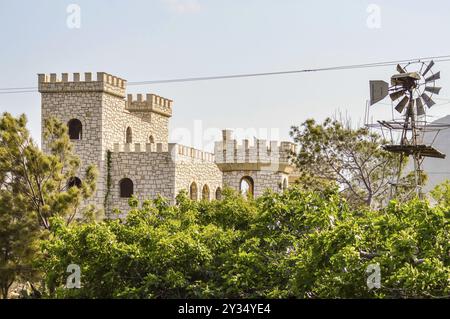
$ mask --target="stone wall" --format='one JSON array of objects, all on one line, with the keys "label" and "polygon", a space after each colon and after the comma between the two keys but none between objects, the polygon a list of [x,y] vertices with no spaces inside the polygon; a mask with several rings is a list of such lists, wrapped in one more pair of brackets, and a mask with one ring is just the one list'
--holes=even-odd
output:
[{"label": "stone wall", "polygon": [[[93,164],[97,166],[99,173],[99,178],[96,191],[92,198],[87,201],[87,204],[92,204],[97,205],[102,202],[104,185],[102,177],[103,168],[101,136],[102,119],[101,108],[105,95],[101,92],[95,93],[73,92],[75,93],[42,93],[41,122],[43,132],[45,123],[45,119],[55,116],[64,123],[68,123],[68,121],[75,118],[80,120],[83,126],[82,135],[82,140],[71,140],[74,147],[74,151],[80,159],[81,163],[78,175],[79,179],[84,179],[87,166]],[[48,153],[48,145],[42,135],[42,149]]]},{"label": "stone wall", "polygon": [[243,177],[251,177],[254,183],[254,196],[257,197],[261,196],[267,189],[269,189],[275,192],[279,192],[289,185],[288,174],[283,173],[279,172],[263,171],[232,171],[228,172],[223,172],[223,185],[232,188],[236,190],[240,190],[240,183]]},{"label": "stone wall", "polygon": [[103,151],[111,150],[114,144],[118,143],[122,144],[126,142],[126,131],[129,126],[132,131],[132,143],[139,143],[144,144],[150,142],[150,136],[152,136],[155,143],[168,143],[168,128],[171,112],[167,112],[162,114],[158,113],[152,108],[138,107],[130,98],[128,94],[128,100],[114,98],[114,96],[109,96],[105,101],[103,109],[103,122],[107,124],[103,127],[103,136],[104,144]]},{"label": "stone wall", "polygon": [[189,193],[191,184],[195,182],[198,190],[197,195],[198,193],[197,199],[202,199],[203,190],[205,186],[209,191],[209,199],[211,200],[216,199],[216,192],[218,188],[222,188],[222,173],[215,163],[213,154],[196,150],[187,146],[176,145],[176,148],[174,148],[172,154],[175,154],[175,159],[176,163],[175,168],[175,193],[178,194],[181,190],[185,190]]},{"label": "stone wall", "polygon": [[214,199],[216,190],[222,187],[222,174],[214,162],[214,158],[212,154],[204,152],[188,147],[176,144],[137,144],[115,144],[111,156],[111,165],[110,169],[111,183],[110,193],[108,201],[108,213],[116,208],[124,212],[129,209],[128,198],[121,198],[119,182],[124,178],[128,178],[132,180],[134,187],[134,195],[141,201],[148,199],[154,199],[159,195],[168,199],[170,203],[174,204],[176,195],[182,190],[188,191],[192,182],[196,182],[198,189],[198,199],[201,199],[203,187],[207,184],[210,199]]},{"label": "stone wall", "polygon": [[175,164],[170,153],[166,151],[152,149],[151,151],[142,150],[142,151],[120,149],[111,153],[111,166],[110,170],[111,182],[111,187],[108,202],[108,213],[116,208],[124,212],[129,211],[128,198],[121,198],[119,183],[121,179],[128,178],[132,180],[134,188],[134,195],[141,201],[148,199],[155,199],[159,194],[173,202],[175,185]]}]

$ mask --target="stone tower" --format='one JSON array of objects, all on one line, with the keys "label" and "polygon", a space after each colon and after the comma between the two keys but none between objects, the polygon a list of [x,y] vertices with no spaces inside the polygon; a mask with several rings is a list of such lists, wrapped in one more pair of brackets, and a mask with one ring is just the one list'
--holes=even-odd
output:
[{"label": "stone tower", "polygon": [[[168,143],[168,123],[172,113],[172,101],[149,93],[144,100],[140,94],[135,100],[129,94],[126,100],[126,81],[120,78],[100,71],[94,81],[91,73],[85,73],[82,80],[79,73],[74,73],[69,80],[69,74],[63,73],[60,78],[55,74],[38,74],[39,88],[41,95],[41,114],[42,126],[47,118],[54,116],[68,125],[70,137],[75,149],[76,154],[80,157],[81,165],[78,178],[83,179],[85,170],[88,165],[93,164],[97,166],[99,173],[96,193],[86,204],[94,204],[99,208],[103,208],[106,194],[106,155],[108,150],[113,150],[114,144],[151,143]],[[48,150],[46,143],[42,138],[42,148],[44,152]]]}]

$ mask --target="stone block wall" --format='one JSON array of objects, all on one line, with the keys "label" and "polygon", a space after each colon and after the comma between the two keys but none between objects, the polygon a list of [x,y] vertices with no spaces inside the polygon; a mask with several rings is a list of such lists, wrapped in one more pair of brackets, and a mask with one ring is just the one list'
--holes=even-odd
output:
[{"label": "stone block wall", "polygon": [[[79,179],[84,179],[86,168],[90,165],[96,165],[99,172],[99,175],[96,192],[86,203],[96,205],[100,204],[103,197],[104,185],[102,177],[103,171],[102,147],[101,143],[102,119],[100,106],[104,98],[104,93],[94,93],[74,92],[72,93],[42,93],[41,123],[43,132],[46,119],[52,116],[56,117],[64,123],[68,123],[71,119],[76,118],[80,120],[83,126],[82,135],[82,140],[71,140],[74,147],[74,152],[80,159],[81,163],[78,175]],[[42,135],[42,147],[43,151],[48,152],[48,145]]]},{"label": "stone block wall", "polygon": [[[138,98],[135,102],[129,93],[127,100],[121,99],[116,99],[112,96],[107,98],[103,108],[103,120],[106,124],[103,129],[103,136],[104,144],[103,151],[111,150],[114,144],[118,143],[122,144],[126,142],[126,131],[129,126],[132,132],[132,143],[138,143],[145,144],[150,142],[150,136],[152,136],[154,143],[168,143],[168,130],[169,122],[172,112],[172,101],[160,97],[154,98],[155,102],[152,104],[146,100],[142,100],[142,95],[138,94]],[[148,98],[155,97],[155,95],[147,94]]]},{"label": "stone block wall", "polygon": [[240,185],[242,178],[249,176],[253,180],[254,184],[254,196],[257,197],[261,196],[267,189],[269,189],[275,192],[279,192],[289,185],[288,174],[280,172],[266,171],[231,171],[227,172],[223,172],[223,185],[232,188],[236,190],[240,190]]},{"label": "stone block wall", "polygon": [[222,173],[214,161],[214,155],[210,153],[201,151],[188,147],[180,145],[171,145],[172,149],[172,153],[175,159],[175,193],[177,194],[184,189],[189,193],[191,184],[195,183],[197,187],[197,199],[199,200],[203,199],[203,190],[206,190],[205,195],[208,194],[209,200],[216,199],[216,193],[219,188],[221,194],[222,184]]},{"label": "stone block wall", "polygon": [[148,144],[141,148],[139,144],[133,144],[134,149],[128,148],[130,146],[120,145],[124,148],[116,146],[115,150],[111,154],[111,165],[110,169],[111,185],[108,201],[108,213],[117,208],[123,212],[127,212],[129,208],[128,203],[128,198],[121,198],[119,183],[123,178],[128,178],[132,180],[134,188],[134,195],[141,201],[148,199],[155,199],[159,194],[173,202],[175,195],[175,164],[170,153],[166,150],[162,149],[161,144],[158,150]]},{"label": "stone block wall", "polygon": [[210,193],[209,198],[214,200],[216,189],[222,187],[222,174],[214,162],[213,154],[204,152],[188,147],[176,144],[137,144],[115,144],[111,156],[111,164],[110,169],[111,183],[110,194],[108,200],[108,213],[116,208],[124,212],[129,209],[128,198],[121,198],[119,182],[124,178],[128,178],[132,180],[134,188],[134,195],[141,201],[148,199],[154,199],[159,195],[168,199],[170,203],[174,204],[176,195],[182,190],[188,191],[192,182],[196,183],[198,187],[198,199],[201,199],[203,188],[206,184]]}]

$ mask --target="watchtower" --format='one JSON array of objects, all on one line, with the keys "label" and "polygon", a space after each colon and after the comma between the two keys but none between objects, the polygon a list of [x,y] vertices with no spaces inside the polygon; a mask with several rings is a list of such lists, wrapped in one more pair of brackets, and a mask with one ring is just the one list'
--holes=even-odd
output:
[{"label": "watchtower", "polygon": [[[113,151],[114,144],[118,143],[123,144],[145,143],[155,144],[159,143],[168,144],[168,129],[169,119],[172,114],[172,101],[153,94],[147,94],[145,100],[140,93],[135,100],[132,95],[126,96],[126,80],[120,78],[104,72],[99,72],[94,80],[91,73],[84,73],[83,80],[78,72],[73,74],[63,73],[60,77],[53,73],[49,75],[38,74],[39,90],[41,97],[41,113],[42,127],[48,117],[54,116],[68,125],[70,137],[75,149],[76,154],[80,157],[81,165],[78,178],[83,179],[87,165],[93,164],[97,166],[99,173],[96,194],[87,202],[101,208],[105,202],[107,171],[106,155],[108,150]],[[42,138],[42,150],[48,151],[47,142]]]},{"label": "watchtower", "polygon": [[292,172],[294,168],[290,161],[290,157],[296,150],[296,144],[289,142],[281,142],[279,146],[277,141],[270,141],[269,147],[266,140],[255,139],[252,146],[248,140],[243,140],[242,144],[238,144],[236,140],[231,138],[232,134],[232,130],[224,130],[222,133],[222,141],[215,142],[215,160],[217,165],[223,174],[223,182],[224,186],[228,186],[244,193],[249,193],[253,196],[260,196],[266,189],[270,189],[274,191],[280,191],[288,188],[288,175]]}]

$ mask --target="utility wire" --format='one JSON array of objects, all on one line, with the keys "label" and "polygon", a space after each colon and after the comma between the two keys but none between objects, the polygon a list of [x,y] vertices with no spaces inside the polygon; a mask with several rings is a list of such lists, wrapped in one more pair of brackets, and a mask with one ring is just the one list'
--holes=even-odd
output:
[{"label": "utility wire", "polygon": [[379,67],[390,66],[395,65],[399,63],[410,62],[426,62],[432,60],[436,62],[443,62],[450,61],[450,55],[448,56],[430,57],[414,59],[383,62],[363,64],[339,66],[334,67],[330,67],[311,69],[294,70],[288,71],[283,71],[260,73],[237,74],[233,75],[212,76],[206,77],[199,77],[183,78],[163,80],[148,81],[134,82],[129,82],[129,85],[136,85],[155,84],[168,83],[191,82],[196,81],[213,80],[237,78],[254,77],[265,76],[282,75],[304,73],[317,72],[341,70],[358,69],[375,67]]},{"label": "utility wire", "polygon": [[[258,73],[235,74],[229,75],[210,76],[200,77],[194,77],[180,78],[161,80],[156,80],[133,82],[128,82],[128,86],[136,86],[152,84],[177,83],[188,82],[205,81],[227,79],[244,78],[268,76],[285,75],[293,74],[317,72],[332,71],[347,70],[369,68],[391,66],[401,63],[412,62],[427,62],[433,60],[436,62],[445,62],[450,61],[450,55],[445,55],[441,56],[436,56],[399,60],[380,62],[329,67],[282,71]],[[36,87],[12,87],[8,88],[0,88],[0,94],[4,94],[27,93],[36,92],[38,88]]]},{"label": "utility wire", "polygon": [[34,90],[26,90],[10,91],[1,91],[1,88],[0,90],[0,94],[7,94],[24,93],[30,93],[35,92],[33,93],[37,92],[37,88],[32,89]]}]

